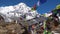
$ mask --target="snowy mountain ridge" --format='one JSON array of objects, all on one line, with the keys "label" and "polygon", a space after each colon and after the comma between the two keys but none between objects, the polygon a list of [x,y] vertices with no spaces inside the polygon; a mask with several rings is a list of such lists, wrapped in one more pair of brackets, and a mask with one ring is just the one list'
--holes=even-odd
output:
[{"label": "snowy mountain ridge", "polygon": [[19,18],[24,15],[26,15],[26,20],[28,20],[34,18],[36,17],[34,16],[39,16],[41,14],[37,14],[39,13],[35,10],[33,12],[30,7],[29,8],[26,4],[22,3],[19,3],[19,4],[12,6],[10,6],[0,7],[0,15],[4,18],[6,22],[11,22],[12,18],[15,20],[15,19]]}]

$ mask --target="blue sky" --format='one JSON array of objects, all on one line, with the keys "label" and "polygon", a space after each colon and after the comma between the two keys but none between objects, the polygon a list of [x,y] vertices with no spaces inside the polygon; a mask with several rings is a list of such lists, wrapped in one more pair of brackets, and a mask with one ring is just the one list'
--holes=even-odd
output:
[{"label": "blue sky", "polygon": [[[56,7],[56,5],[60,4],[60,0],[47,0],[44,4],[40,4],[40,5],[37,9],[38,12],[42,14],[52,10]],[[25,3],[26,4],[31,7],[35,4],[36,4],[38,0],[0,0],[0,7],[3,6],[5,6],[16,5],[21,2]]]}]

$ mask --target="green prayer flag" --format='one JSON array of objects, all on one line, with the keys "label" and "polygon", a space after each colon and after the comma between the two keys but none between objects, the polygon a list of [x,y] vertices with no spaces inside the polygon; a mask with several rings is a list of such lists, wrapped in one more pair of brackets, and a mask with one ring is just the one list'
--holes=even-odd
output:
[{"label": "green prayer flag", "polygon": [[44,21],[44,25],[42,26],[44,26],[44,30],[43,34],[51,34],[51,32],[47,31],[46,28],[46,21]]}]

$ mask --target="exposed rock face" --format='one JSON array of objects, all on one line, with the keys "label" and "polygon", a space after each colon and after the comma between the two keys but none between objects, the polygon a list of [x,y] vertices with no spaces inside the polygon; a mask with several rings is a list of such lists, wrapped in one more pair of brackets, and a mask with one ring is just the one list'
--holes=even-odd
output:
[{"label": "exposed rock face", "polygon": [[4,24],[0,24],[0,34],[21,34],[26,30],[22,29],[22,26],[18,24],[14,23],[7,23],[9,24],[5,23]]},{"label": "exposed rock face", "polygon": [[0,21],[4,21],[4,19],[0,14]]}]

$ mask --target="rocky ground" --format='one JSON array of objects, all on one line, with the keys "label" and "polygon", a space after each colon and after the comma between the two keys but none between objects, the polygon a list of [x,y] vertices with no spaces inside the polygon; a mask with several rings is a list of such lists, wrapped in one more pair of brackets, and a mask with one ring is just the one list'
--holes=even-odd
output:
[{"label": "rocky ground", "polygon": [[[23,27],[19,24],[14,22],[8,23],[3,22],[5,21],[1,21],[0,24],[0,34],[21,34],[26,30],[22,29]],[[54,30],[51,31],[55,34],[60,34],[60,25]]]},{"label": "rocky ground", "polygon": [[12,23],[8,23],[0,22],[0,34],[22,34],[24,31],[24,29],[22,29],[22,26],[13,22]]},{"label": "rocky ground", "polygon": [[60,24],[56,29],[52,31],[54,34],[60,34]]}]

